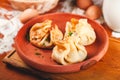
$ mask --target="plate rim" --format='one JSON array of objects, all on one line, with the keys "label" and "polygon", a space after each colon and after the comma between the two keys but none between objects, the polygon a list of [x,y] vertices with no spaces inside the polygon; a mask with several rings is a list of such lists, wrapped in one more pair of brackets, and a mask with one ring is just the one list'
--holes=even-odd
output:
[{"label": "plate rim", "polygon": [[[108,39],[108,35],[104,28],[102,27],[104,26],[102,26],[96,22],[97,23],[96,24],[100,26],[101,26],[102,29],[105,34],[106,40],[105,46],[104,47],[102,51],[100,51],[100,53],[91,58],[79,63],[69,65],[65,65],[64,68],[65,66],[69,67],[74,66],[78,66],[79,70],[70,71],[72,70],[68,71],[61,71],[61,72],[58,70],[57,72],[56,70],[54,71],[49,70],[39,69],[42,71],[56,73],[61,73],[72,72],[80,71],[82,65],[86,65],[90,63],[90,61],[94,60],[95,57],[98,57],[100,55],[102,55],[101,58],[100,56],[98,60],[97,58],[97,61],[95,60],[97,62],[104,56],[106,52],[108,48],[109,40]],[[28,58],[26,58],[28,57],[23,54],[20,54],[24,52],[21,50],[20,49],[18,46],[17,42],[16,44],[17,37],[15,39],[15,47],[17,50],[18,54],[24,62],[33,67],[33,66],[29,64],[31,63],[27,63],[32,60]],[[48,13],[50,14],[46,14],[38,16],[29,21],[24,25],[23,26],[20,30],[25,26],[35,20],[41,17],[42,16],[43,17],[47,15],[48,16],[55,15],[59,15],[63,14],[67,15],[71,15],[75,16],[73,15],[77,16],[76,15],[81,17],[81,16],[81,15],[74,14],[68,13]],[[43,65],[43,66],[47,66],[55,68],[57,66],[58,68],[58,65],[54,66],[56,65]],[[95,22],[95,21],[92,20],[84,16],[82,16],[83,17],[88,19],[92,21],[93,22]],[[62,65],[60,66],[59,64],[59,68],[63,67],[64,66]],[[37,62],[32,61],[32,64]],[[18,31],[18,34],[17,35],[20,33]],[[104,54],[100,54],[103,53],[104,53]],[[40,65],[42,66],[42,64]]]}]

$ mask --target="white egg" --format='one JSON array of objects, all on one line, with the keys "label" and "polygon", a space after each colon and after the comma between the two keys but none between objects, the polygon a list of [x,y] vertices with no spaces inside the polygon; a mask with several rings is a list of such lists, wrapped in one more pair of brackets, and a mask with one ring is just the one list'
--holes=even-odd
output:
[{"label": "white egg", "polygon": [[92,0],[76,0],[76,3],[79,8],[86,10],[89,6],[93,5],[93,4]]},{"label": "white egg", "polygon": [[32,18],[38,15],[39,15],[38,11],[34,9],[29,8],[29,9],[24,10],[21,14],[19,18],[22,23],[24,23],[31,19]]},{"label": "white egg", "polygon": [[96,5],[94,5],[90,6],[85,12],[85,15],[90,18],[94,20],[100,18],[102,14],[102,11],[100,7]]}]

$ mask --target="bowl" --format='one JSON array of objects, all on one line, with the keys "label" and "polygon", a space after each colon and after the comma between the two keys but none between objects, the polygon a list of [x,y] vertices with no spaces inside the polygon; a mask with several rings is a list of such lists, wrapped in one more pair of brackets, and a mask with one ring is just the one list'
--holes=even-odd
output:
[{"label": "bowl", "polygon": [[[108,40],[108,36],[104,28],[99,24],[93,20],[90,19],[86,17],[74,14],[66,13],[49,13],[51,14],[46,14],[38,16],[29,21],[25,24],[23,26],[19,31],[15,39],[15,47],[17,52],[20,57],[25,63],[31,67],[36,69],[42,71],[53,73],[65,73],[81,71],[82,70],[87,69],[93,65],[94,64],[98,62],[105,54],[108,48],[109,41]],[[92,44],[88,46],[85,46],[86,49],[88,53],[87,58],[83,61],[78,63],[66,65],[61,65],[55,62],[51,57],[52,50],[41,49],[32,45],[28,39],[29,35],[29,31],[32,26],[33,25],[38,22],[42,22],[47,19],[51,19],[53,22],[54,23],[58,25],[59,29],[63,32],[65,32],[65,25],[68,20],[69,22],[71,18],[82,19],[80,18],[88,19],[88,23],[91,24],[95,31],[96,35],[96,41]],[[41,54],[36,54],[39,53]]]}]

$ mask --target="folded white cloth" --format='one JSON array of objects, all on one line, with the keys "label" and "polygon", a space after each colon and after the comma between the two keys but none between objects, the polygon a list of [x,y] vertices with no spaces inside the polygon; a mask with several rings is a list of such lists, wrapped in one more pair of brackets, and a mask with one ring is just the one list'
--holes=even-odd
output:
[{"label": "folded white cloth", "polygon": [[112,35],[112,37],[119,38],[120,38],[120,32],[114,32],[113,30]]},{"label": "folded white cloth", "polygon": [[4,35],[3,38],[0,38],[0,53],[6,52],[10,50],[12,50],[12,45],[14,42],[14,38],[16,35],[18,31],[22,26],[22,24],[19,20],[18,18],[14,18],[8,21],[9,20],[6,20],[0,19],[0,23],[2,23],[4,24],[0,26],[0,33]]}]

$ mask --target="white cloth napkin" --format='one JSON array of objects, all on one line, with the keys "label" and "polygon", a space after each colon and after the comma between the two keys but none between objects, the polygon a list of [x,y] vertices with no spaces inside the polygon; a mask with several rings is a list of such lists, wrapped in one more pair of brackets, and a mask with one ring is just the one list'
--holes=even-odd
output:
[{"label": "white cloth napkin", "polygon": [[119,38],[120,38],[120,32],[118,32],[112,31],[112,37]]},{"label": "white cloth napkin", "polygon": [[[8,51],[12,50],[12,44],[14,43],[14,39],[18,31],[22,26],[23,25],[18,18],[18,15],[21,13],[17,11],[8,11],[4,9],[1,8],[0,11],[1,14],[0,19],[0,32],[3,36],[4,34],[3,38],[0,38],[0,54]],[[7,18],[3,15],[8,15],[8,18],[6,19]],[[8,19],[9,17],[9,21]]]},{"label": "white cloth napkin", "polygon": [[[22,27],[22,23],[17,19],[19,18],[14,18],[9,21],[7,20],[4,20],[4,25],[0,26],[0,33],[4,35],[4,37],[0,39],[0,53],[6,52],[10,50],[12,50],[12,45],[14,42],[13,38],[15,37],[19,29]],[[3,20],[0,20],[0,24],[2,21]]]}]

